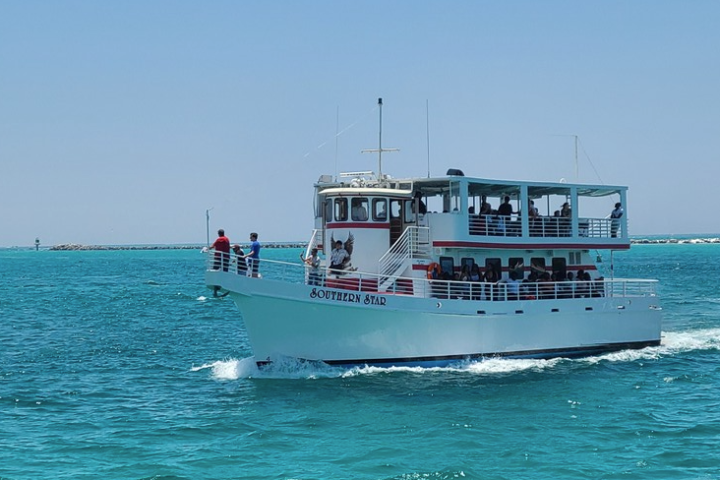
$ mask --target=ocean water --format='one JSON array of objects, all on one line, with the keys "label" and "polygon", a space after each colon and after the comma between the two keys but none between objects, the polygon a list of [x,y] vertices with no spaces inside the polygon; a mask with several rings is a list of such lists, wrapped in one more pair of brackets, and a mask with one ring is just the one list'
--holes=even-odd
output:
[{"label": "ocean water", "polygon": [[[229,298],[213,298],[203,282],[203,255],[193,250],[59,252],[0,249],[0,479],[9,479],[525,479],[720,479],[720,245],[635,245],[631,251],[615,254],[616,276],[659,278],[664,310],[663,344],[658,347],[575,360],[490,360],[460,364],[450,368],[324,368],[289,362],[261,372],[255,368],[240,316]],[[295,259],[299,250],[263,250],[264,257]]]}]

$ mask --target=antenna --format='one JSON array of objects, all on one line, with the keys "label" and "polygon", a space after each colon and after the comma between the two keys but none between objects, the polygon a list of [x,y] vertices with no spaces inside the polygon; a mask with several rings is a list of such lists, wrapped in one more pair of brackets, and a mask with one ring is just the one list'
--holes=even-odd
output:
[{"label": "antenna", "polygon": [[381,182],[383,180],[382,167],[382,152],[395,152],[400,150],[396,148],[386,149],[382,149],[382,108],[383,104],[382,102],[382,98],[378,98],[379,118],[379,144],[378,149],[370,149],[362,150],[361,153],[378,153],[378,178]]},{"label": "antenna", "polygon": [[555,134],[550,136],[567,137],[574,137],[574,159],[575,181],[579,183],[579,171],[578,154],[579,136],[570,134]]},{"label": "antenna", "polygon": [[573,134],[574,138],[575,154],[574,160],[575,158],[575,178],[576,182],[579,182],[579,174],[578,153],[578,136]]},{"label": "antenna", "polygon": [[429,102],[426,98],[426,128],[427,150],[427,175],[430,179],[430,144],[429,121]]},{"label": "antenna", "polygon": [[210,211],[214,209],[214,207],[210,207],[212,208],[206,209],[206,237],[207,245],[209,248],[210,244]]},{"label": "antenna", "polygon": [[339,133],[339,106],[337,106],[336,109],[336,123],[335,146],[335,180],[337,180],[338,176],[338,169],[337,165],[338,161],[338,155]]}]

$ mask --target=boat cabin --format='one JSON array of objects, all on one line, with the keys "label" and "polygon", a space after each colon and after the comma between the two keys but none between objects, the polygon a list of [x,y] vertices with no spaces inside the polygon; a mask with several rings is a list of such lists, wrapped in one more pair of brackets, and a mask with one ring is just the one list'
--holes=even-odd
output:
[{"label": "boat cabin", "polygon": [[620,250],[630,248],[626,215],[611,219],[610,214],[617,202],[625,206],[627,188],[620,186],[571,184],[567,183],[506,181],[467,177],[459,170],[449,169],[445,177],[377,180],[371,172],[353,172],[341,175],[341,181],[333,181],[331,176],[322,176],[316,184],[315,225],[311,246],[317,246],[329,258],[338,240],[351,257],[345,266],[348,271],[382,274],[404,268],[403,276],[437,262],[442,273],[456,274],[466,264],[478,263],[483,269],[496,269],[499,278],[507,278],[514,265],[523,265],[526,270],[562,269],[564,274],[567,265],[577,265],[580,270],[596,268],[588,252],[598,249]]}]

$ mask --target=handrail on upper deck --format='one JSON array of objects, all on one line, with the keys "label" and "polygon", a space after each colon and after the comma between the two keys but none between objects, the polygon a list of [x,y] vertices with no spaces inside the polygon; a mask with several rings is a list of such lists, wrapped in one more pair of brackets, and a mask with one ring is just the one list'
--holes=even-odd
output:
[{"label": "handrail on upper deck", "polygon": [[[528,232],[530,237],[561,238],[573,237],[590,238],[624,238],[623,228],[625,224],[617,219],[605,218],[595,218],[587,217],[578,219],[577,233],[573,234],[571,218],[561,217],[534,217],[528,219]],[[520,215],[505,216],[493,214],[491,215],[470,215],[468,219],[468,234],[478,236],[493,236],[516,237],[522,236],[522,224]]]}]

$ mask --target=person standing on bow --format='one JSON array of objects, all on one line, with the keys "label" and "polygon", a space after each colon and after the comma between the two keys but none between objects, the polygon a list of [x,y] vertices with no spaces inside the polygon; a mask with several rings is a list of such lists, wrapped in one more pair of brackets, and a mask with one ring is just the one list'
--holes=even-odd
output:
[{"label": "person standing on bow", "polygon": [[250,246],[250,252],[243,257],[247,260],[248,264],[247,277],[258,277],[259,264],[260,260],[260,253],[261,245],[258,239],[258,234],[254,232],[250,234],[251,245]]},{"label": "person standing on bow", "polygon": [[224,229],[218,229],[218,237],[212,245],[207,249],[210,250],[215,249],[215,257],[213,266],[213,270],[219,270],[222,265],[222,271],[228,271],[228,267],[230,259],[230,243],[229,238],[225,236]]},{"label": "person standing on bow", "polygon": [[308,285],[315,286],[319,286],[321,285],[319,268],[320,264],[320,259],[318,256],[318,248],[312,248],[310,253],[307,257],[303,258],[302,252],[300,255],[301,260],[307,265],[308,269]]}]

